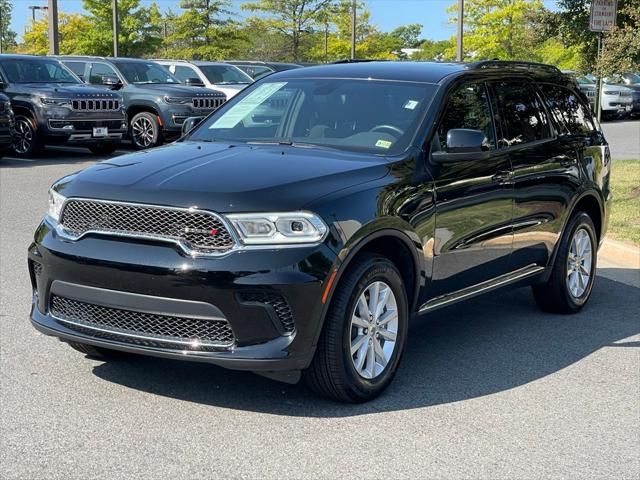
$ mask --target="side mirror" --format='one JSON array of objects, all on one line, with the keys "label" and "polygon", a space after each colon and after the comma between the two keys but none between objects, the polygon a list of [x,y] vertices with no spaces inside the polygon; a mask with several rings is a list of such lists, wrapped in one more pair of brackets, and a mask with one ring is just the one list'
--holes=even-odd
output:
[{"label": "side mirror", "polygon": [[192,86],[196,86],[203,87],[206,85],[198,78],[187,78],[184,83],[187,85]]},{"label": "side mirror", "polygon": [[486,158],[490,155],[488,140],[482,131],[470,129],[452,129],[447,132],[446,150],[433,152],[431,157],[434,162],[439,163],[448,163],[465,160],[481,159]]},{"label": "side mirror", "polygon": [[5,86],[3,81],[0,77],[0,90],[4,90],[4,89]]},{"label": "side mirror", "polygon": [[192,130],[202,121],[203,117],[188,117],[183,123],[181,128],[181,132],[182,136],[184,136],[190,132]]},{"label": "side mirror", "polygon": [[122,84],[119,78],[115,76],[102,76],[102,85],[114,89],[118,89]]}]

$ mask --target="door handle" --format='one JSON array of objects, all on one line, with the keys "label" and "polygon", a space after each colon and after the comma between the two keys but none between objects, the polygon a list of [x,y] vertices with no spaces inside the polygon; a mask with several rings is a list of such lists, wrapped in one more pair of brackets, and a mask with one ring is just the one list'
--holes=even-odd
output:
[{"label": "door handle", "polygon": [[513,172],[511,171],[499,171],[491,177],[492,181],[496,183],[507,183],[511,180],[513,176]]}]

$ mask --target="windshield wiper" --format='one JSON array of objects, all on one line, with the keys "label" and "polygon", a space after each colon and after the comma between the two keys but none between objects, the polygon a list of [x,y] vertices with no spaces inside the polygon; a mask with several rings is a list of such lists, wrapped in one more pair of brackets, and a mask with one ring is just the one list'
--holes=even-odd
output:
[{"label": "windshield wiper", "polygon": [[261,141],[257,140],[255,141],[249,141],[245,142],[248,144],[267,145],[276,145],[293,146],[294,144],[293,142],[289,141]]}]

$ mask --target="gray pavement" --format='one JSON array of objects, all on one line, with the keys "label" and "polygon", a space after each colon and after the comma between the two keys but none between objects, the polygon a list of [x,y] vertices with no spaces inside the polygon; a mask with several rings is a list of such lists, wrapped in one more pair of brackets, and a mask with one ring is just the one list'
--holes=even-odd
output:
[{"label": "gray pavement", "polygon": [[610,145],[611,153],[614,160],[640,159],[640,120],[626,120],[622,121],[618,121],[602,122],[602,128],[606,138]]},{"label": "gray pavement", "polygon": [[4,479],[149,478],[445,478],[494,479],[549,478],[640,478],[640,290],[623,266],[603,262],[590,305],[580,314],[569,316],[542,314],[536,308],[527,288],[501,293],[442,310],[412,324],[406,355],[394,384],[383,397],[364,405],[342,405],[318,399],[302,386],[283,385],[248,373],[232,372],[211,366],[137,357],[108,362],[88,359],[54,339],[39,334],[28,323],[30,289],[26,266],[26,249],[46,206],[46,191],[52,180],[88,165],[84,150],[57,152],[57,157],[26,162],[0,159],[0,477]]}]

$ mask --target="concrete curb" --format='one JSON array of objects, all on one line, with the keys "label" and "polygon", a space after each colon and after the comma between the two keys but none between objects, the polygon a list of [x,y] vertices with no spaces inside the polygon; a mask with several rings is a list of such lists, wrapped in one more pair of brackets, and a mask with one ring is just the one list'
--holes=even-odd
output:
[{"label": "concrete curb", "polygon": [[607,261],[626,266],[633,269],[640,269],[640,247],[606,238],[599,249],[599,257]]}]

